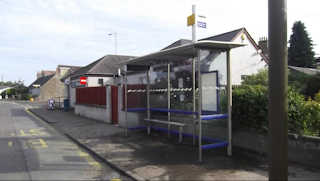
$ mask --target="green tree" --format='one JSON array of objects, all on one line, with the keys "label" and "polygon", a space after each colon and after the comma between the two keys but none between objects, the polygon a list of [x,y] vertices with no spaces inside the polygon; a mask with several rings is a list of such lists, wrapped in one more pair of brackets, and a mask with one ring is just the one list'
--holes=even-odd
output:
[{"label": "green tree", "polygon": [[20,80],[19,78],[19,80],[14,82],[13,85],[14,88],[19,95],[21,93],[21,89],[25,87],[24,84],[24,80]]},{"label": "green tree", "polygon": [[314,55],[315,57],[315,53],[313,50],[313,46],[312,42],[313,42],[306,29],[305,24],[300,21],[296,21],[293,26],[292,29],[292,34],[289,41],[290,45],[289,49],[288,50],[288,64],[293,66],[302,67],[315,67],[315,65],[316,67]]},{"label": "green tree", "polygon": [[11,86],[13,83],[11,81],[3,82],[2,84],[2,81],[0,81],[0,85],[1,87],[3,83],[3,87],[4,86]]}]

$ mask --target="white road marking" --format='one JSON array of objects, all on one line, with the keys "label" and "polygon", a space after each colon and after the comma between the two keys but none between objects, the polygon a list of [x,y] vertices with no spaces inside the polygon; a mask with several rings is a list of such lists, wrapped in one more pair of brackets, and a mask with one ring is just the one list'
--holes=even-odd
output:
[{"label": "white road marking", "polygon": [[25,108],[29,108],[23,105],[19,105]]},{"label": "white road marking", "polygon": [[26,105],[27,107],[32,108],[32,106],[28,105]]}]

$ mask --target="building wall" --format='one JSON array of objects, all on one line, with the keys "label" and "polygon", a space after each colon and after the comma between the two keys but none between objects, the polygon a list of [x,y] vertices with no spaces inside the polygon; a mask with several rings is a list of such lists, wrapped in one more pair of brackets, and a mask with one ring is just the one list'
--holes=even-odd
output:
[{"label": "building wall", "polygon": [[60,68],[59,72],[60,70],[60,75],[63,77],[64,76],[71,71],[70,70],[69,68]]},{"label": "building wall", "polygon": [[79,79],[74,79],[72,80],[71,80],[69,85],[70,97],[69,104],[70,102],[70,107],[72,108],[76,107],[73,105],[75,105],[76,93],[76,87],[72,87],[72,82],[79,82]]},{"label": "building wall", "polygon": [[[259,69],[264,69],[267,65],[267,64],[262,58],[262,57],[257,51],[253,44],[249,41],[247,37],[242,42],[241,36],[240,36],[233,42],[238,43],[243,43],[247,44],[246,46],[237,48],[231,50],[231,64],[232,80],[232,84],[235,85],[240,85],[242,81],[242,77],[249,75],[251,75],[257,73]],[[222,53],[215,59],[211,65],[210,70],[217,70],[219,71],[220,81],[221,84],[226,85],[227,80],[226,71],[226,52]]]},{"label": "building wall", "polygon": [[29,93],[32,95],[37,95],[37,97],[40,93],[41,89],[40,87],[36,88],[29,89]]},{"label": "building wall", "polygon": [[[259,69],[263,69],[266,68],[267,64],[262,58],[262,57],[257,51],[253,44],[249,41],[248,37],[245,37],[245,40],[242,42],[248,44],[247,46],[241,47],[231,50],[231,62],[232,80],[233,84],[240,85],[242,81],[241,76],[244,75],[251,75],[257,73]],[[242,41],[240,36],[233,42],[237,43],[241,43]]]},{"label": "building wall", "polygon": [[106,85],[114,85],[114,81],[115,82],[113,77],[88,77],[87,80],[88,87],[92,87],[101,86],[101,84],[98,84],[98,80],[101,79],[103,79],[103,83],[104,87]]},{"label": "building wall", "polygon": [[[147,74],[145,73],[137,73],[139,74],[135,74],[127,75],[127,83],[130,84],[138,84],[142,83],[142,79],[141,81],[142,78],[146,78]],[[121,77],[117,77],[116,80],[116,84],[123,84],[123,76]]]},{"label": "building wall", "polygon": [[49,99],[60,97],[64,97],[64,83],[60,81],[61,77],[59,74],[55,74],[52,78],[43,85],[41,87],[40,95],[35,99],[38,101],[46,101]]}]

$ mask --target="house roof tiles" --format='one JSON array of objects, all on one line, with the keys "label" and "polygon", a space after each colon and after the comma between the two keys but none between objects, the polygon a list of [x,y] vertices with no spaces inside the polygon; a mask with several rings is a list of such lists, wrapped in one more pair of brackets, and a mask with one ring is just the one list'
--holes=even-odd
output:
[{"label": "house roof tiles", "polygon": [[117,64],[130,59],[130,58],[134,58],[134,56],[120,55],[107,55],[103,57],[80,69],[69,75],[68,75],[61,79],[63,81],[65,78],[70,77],[78,77],[78,76],[99,74],[112,75],[117,74]]},{"label": "house roof tiles", "polygon": [[33,85],[36,84],[42,86],[43,85],[52,78],[55,74],[51,74],[53,75],[50,75],[43,77],[38,78],[37,80],[30,84],[29,88],[33,88]]}]

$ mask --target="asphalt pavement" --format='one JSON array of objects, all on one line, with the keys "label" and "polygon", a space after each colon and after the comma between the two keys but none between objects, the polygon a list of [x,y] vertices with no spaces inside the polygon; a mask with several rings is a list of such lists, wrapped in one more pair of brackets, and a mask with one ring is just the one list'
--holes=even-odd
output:
[{"label": "asphalt pavement", "polygon": [[[44,107],[29,109],[35,114],[39,116],[58,131],[67,135],[80,145],[91,153],[118,170],[137,180],[268,180],[268,169],[267,158],[257,154],[233,148],[233,156],[227,156],[225,148],[205,150],[203,153],[203,162],[199,164],[198,157],[198,147],[192,146],[192,139],[184,138],[180,144],[177,136],[173,135],[168,140],[166,133],[154,130],[148,135],[146,130],[141,130],[129,131],[127,138],[125,135],[125,129],[121,127],[77,115],[72,112],[65,112],[61,110],[49,111]],[[312,168],[290,163],[289,166],[289,180],[319,180],[320,176],[320,172],[319,168]]]},{"label": "asphalt pavement", "polygon": [[130,179],[120,174],[108,166],[102,163],[96,158],[75,144],[64,135],[56,131],[51,126],[29,112],[29,108],[41,107],[46,103],[16,101],[16,102],[2,100],[0,103],[0,174],[0,180],[109,180],[119,178],[123,180]]}]

